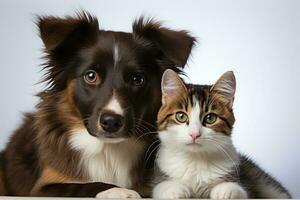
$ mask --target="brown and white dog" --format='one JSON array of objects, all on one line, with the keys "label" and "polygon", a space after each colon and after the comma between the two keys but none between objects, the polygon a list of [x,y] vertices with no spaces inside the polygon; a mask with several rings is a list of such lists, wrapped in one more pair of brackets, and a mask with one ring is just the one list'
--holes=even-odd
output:
[{"label": "brown and white dog", "polygon": [[48,87],[39,94],[40,100],[37,106],[37,112],[26,115],[22,126],[14,133],[2,154],[0,164],[1,170],[0,195],[37,196],[120,197],[139,197],[139,194],[147,196],[142,189],[146,185],[147,173],[147,165],[143,160],[153,138],[153,134],[146,134],[156,130],[155,123],[158,110],[161,104],[160,82],[163,72],[169,68],[179,73],[186,63],[195,40],[186,31],[175,31],[162,27],[159,23],[141,18],[134,22],[132,33],[108,31],[99,29],[97,19],[84,11],[73,17],[60,18],[51,16],[40,16],[37,22],[41,38],[45,46],[46,62],[44,66],[45,77]]}]

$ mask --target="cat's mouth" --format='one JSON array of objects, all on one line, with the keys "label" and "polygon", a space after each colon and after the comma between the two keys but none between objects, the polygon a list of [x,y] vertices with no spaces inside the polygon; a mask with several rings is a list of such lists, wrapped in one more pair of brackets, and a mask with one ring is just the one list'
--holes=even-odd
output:
[{"label": "cat's mouth", "polygon": [[190,143],[186,143],[185,149],[186,147],[187,151],[192,152],[196,152],[194,153],[201,151],[201,150],[203,147],[203,145],[195,142],[188,142]]},{"label": "cat's mouth", "polygon": [[185,144],[188,146],[189,146],[193,147],[191,146],[200,147],[203,145],[200,143],[195,142],[197,141],[192,141]]}]

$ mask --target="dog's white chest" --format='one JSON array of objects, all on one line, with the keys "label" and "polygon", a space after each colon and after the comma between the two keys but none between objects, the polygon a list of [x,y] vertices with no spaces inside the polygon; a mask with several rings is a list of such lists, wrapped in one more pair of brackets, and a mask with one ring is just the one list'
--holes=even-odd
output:
[{"label": "dog's white chest", "polygon": [[[130,174],[131,170],[133,164],[128,157],[131,155],[124,155],[121,151],[114,152],[112,148],[104,147],[102,152],[92,156],[82,158],[82,164],[86,169],[92,182],[102,182],[109,183],[117,185],[121,187],[130,188],[132,185],[132,181],[131,179],[132,175]],[[119,147],[114,147],[117,148]]]},{"label": "dog's white chest", "polygon": [[82,156],[80,161],[80,165],[88,175],[90,182],[101,182],[113,184],[118,186],[127,188],[131,188],[133,180],[132,181],[133,174],[132,167],[137,163],[142,150],[142,146],[130,140],[119,143],[113,144],[107,144],[102,142],[98,139],[92,136],[86,131],[77,131],[71,135],[70,140],[71,147],[76,150],[80,151]]}]

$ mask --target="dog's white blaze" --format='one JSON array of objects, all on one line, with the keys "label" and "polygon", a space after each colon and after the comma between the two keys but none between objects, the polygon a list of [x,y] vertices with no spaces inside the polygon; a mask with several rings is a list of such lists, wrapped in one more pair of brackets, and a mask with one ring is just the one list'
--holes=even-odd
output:
[{"label": "dog's white blaze", "polygon": [[113,54],[114,66],[115,68],[120,59],[119,50],[118,44],[115,44],[113,48]]},{"label": "dog's white blaze", "polygon": [[114,93],[111,99],[108,103],[104,109],[107,110],[112,111],[117,114],[122,115],[123,115],[124,112],[120,104],[115,95]]},{"label": "dog's white blaze", "polygon": [[73,131],[70,135],[69,143],[71,148],[81,153],[81,157],[80,161],[79,166],[83,168],[89,176],[88,182],[103,182],[113,184],[118,186],[127,188],[131,188],[132,184],[132,167],[134,166],[141,155],[143,147],[143,145],[134,141],[133,139],[128,139],[122,142],[114,144],[112,143],[104,143],[99,139],[90,135],[86,129],[79,129]]}]

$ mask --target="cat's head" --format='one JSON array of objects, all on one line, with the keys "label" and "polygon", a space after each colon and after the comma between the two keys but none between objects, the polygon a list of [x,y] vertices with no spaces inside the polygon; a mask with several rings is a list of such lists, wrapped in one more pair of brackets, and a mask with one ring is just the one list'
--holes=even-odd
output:
[{"label": "cat's head", "polygon": [[229,71],[225,73],[212,85],[203,86],[201,85],[186,85],[178,75],[173,70],[166,70],[163,76],[161,85],[162,93],[162,105],[158,114],[158,118],[157,122],[159,129],[159,136],[162,145],[168,146],[193,152],[206,151],[220,151],[221,147],[227,144],[231,144],[231,132],[235,120],[232,108],[236,86],[236,81],[233,72]]}]

